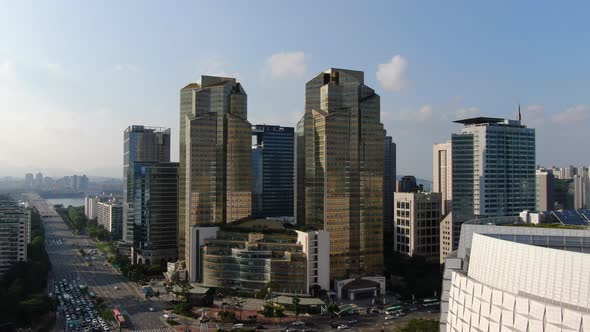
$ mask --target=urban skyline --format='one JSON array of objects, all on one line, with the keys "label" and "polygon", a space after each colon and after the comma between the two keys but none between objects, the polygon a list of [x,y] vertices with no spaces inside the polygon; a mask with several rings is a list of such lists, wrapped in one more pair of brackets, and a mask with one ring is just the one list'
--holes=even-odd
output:
[{"label": "urban skyline", "polygon": [[[285,4],[280,8],[268,2],[255,7],[271,18],[269,22],[252,24],[257,16],[244,4],[236,4],[235,10],[227,11],[219,4],[203,3],[195,10],[180,11],[175,7],[161,9],[146,3],[140,10],[129,4],[117,4],[113,25],[99,30],[88,24],[98,18],[105,20],[114,12],[101,5],[76,5],[56,7],[37,1],[34,6],[16,3],[7,4],[2,12],[0,34],[5,46],[0,52],[0,83],[4,110],[5,120],[13,125],[0,133],[0,142],[22,141],[17,149],[10,144],[0,144],[0,175],[19,175],[24,171],[42,166],[64,174],[80,173],[120,177],[120,150],[117,140],[119,133],[132,122],[172,128],[172,146],[176,145],[179,137],[176,82],[190,82],[201,74],[238,74],[239,81],[248,86],[251,122],[294,127],[302,110],[305,79],[329,66],[363,69],[368,83],[382,96],[383,124],[399,147],[398,173],[430,179],[431,143],[444,141],[447,132],[461,130],[452,120],[476,114],[516,119],[518,103],[522,105],[524,124],[537,129],[538,163],[545,165],[590,164],[587,155],[577,153],[568,142],[588,140],[588,134],[582,127],[590,113],[585,88],[590,68],[584,58],[589,46],[581,34],[585,29],[581,14],[588,5],[580,2],[558,10],[528,2],[511,5],[458,3],[454,5],[433,3],[428,6],[408,3],[373,2],[380,9],[371,16],[364,14],[355,18],[372,37],[362,41],[357,50],[350,50],[344,39],[347,35],[359,36],[351,26],[338,33],[330,26],[324,28],[334,39],[329,53],[322,48],[323,35],[297,23],[306,6]],[[207,49],[180,42],[178,38],[192,20],[213,24],[205,12],[216,12],[216,19],[243,26],[240,36],[231,48],[215,41],[229,39],[233,30],[223,26],[200,38]],[[316,10],[304,13],[319,23],[322,13],[333,11],[345,20],[357,14],[349,3],[322,3]],[[180,19],[164,28],[146,23],[159,21],[161,10],[171,17],[194,15],[190,20]],[[79,156],[65,167],[57,162],[71,154]],[[98,159],[92,152],[102,146],[111,146]],[[283,32],[269,31],[269,25],[282,26]],[[80,36],[97,36],[91,44]],[[172,161],[178,161],[178,152],[172,151]],[[170,55],[158,49],[176,49]],[[50,159],[47,150],[58,157]],[[232,52],[240,48],[239,57]]]}]

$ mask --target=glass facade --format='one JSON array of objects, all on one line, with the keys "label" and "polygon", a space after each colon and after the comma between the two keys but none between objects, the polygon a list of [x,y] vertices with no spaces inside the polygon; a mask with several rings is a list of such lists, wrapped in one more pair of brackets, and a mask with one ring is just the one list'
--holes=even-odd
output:
[{"label": "glass facade", "polygon": [[140,125],[131,125],[124,132],[124,165],[123,188],[124,192],[123,199],[123,223],[122,236],[124,241],[133,242],[134,226],[133,196],[134,196],[133,188],[129,186],[130,180],[130,176],[129,172],[134,162],[170,162],[170,138],[171,130],[158,127],[151,127]]},{"label": "glass facade", "polygon": [[175,261],[177,255],[178,189],[178,163],[149,163],[135,162],[132,167],[133,175],[130,179],[130,186],[133,190],[134,235],[133,250],[135,259],[138,263],[155,264],[165,264],[165,262]]},{"label": "glass facade", "polygon": [[201,248],[203,275],[203,284],[210,287],[222,287],[241,288],[253,290],[259,290],[267,287],[272,282],[274,291],[295,294],[303,294],[307,292],[306,285],[306,267],[307,261],[302,249],[302,245],[296,242],[296,237],[287,235],[273,235],[253,233],[220,232],[216,239],[205,240],[205,244]]},{"label": "glass facade", "polygon": [[201,84],[191,83],[180,91],[180,150],[179,173],[179,202],[178,235],[179,259],[184,259],[189,271],[192,261],[186,246],[188,242],[187,235],[191,226],[229,223],[251,216],[251,125],[247,120],[247,96],[241,84],[233,78],[202,76]]},{"label": "glass facade", "polygon": [[380,274],[383,270],[383,187],[384,165],[384,131],[380,119],[380,98],[372,89],[364,85],[364,72],[342,69],[329,69],[315,77],[306,84],[305,114],[297,126],[297,159],[296,219],[298,224],[323,229],[330,232],[330,261],[331,279],[340,279],[354,276]]},{"label": "glass facade", "polygon": [[252,167],[253,171],[252,192],[252,212],[254,217],[292,217],[294,213],[293,193],[294,187],[294,128],[268,125],[254,125],[252,129],[253,140],[252,153]]},{"label": "glass facade", "polygon": [[384,140],[384,157],[383,190],[383,213],[384,235],[384,251],[389,254],[393,251],[394,223],[393,215],[394,207],[393,203],[396,180],[396,145],[393,141],[391,136],[386,136]]}]

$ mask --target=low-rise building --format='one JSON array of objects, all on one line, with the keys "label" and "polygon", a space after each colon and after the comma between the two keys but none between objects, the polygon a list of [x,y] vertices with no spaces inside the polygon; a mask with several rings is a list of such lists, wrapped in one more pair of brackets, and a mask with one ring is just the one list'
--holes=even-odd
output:
[{"label": "low-rise building", "polygon": [[553,228],[529,226],[519,228],[520,219],[516,216],[477,219],[463,223],[459,247],[446,258],[441,297],[441,331],[586,331],[590,323],[590,287],[587,282],[590,275],[590,232],[586,227],[575,228],[559,226]]},{"label": "low-rise building", "polygon": [[24,207],[20,205],[8,195],[0,195],[0,276],[7,272],[15,263],[27,260],[27,246],[31,240],[31,212]]}]

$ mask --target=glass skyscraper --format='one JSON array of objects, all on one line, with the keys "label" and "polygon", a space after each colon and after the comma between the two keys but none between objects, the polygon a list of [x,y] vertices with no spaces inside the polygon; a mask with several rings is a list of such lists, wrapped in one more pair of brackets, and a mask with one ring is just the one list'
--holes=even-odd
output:
[{"label": "glass skyscraper", "polygon": [[383,188],[384,166],[384,130],[380,120],[380,98],[374,90],[364,84],[364,72],[331,68],[319,74],[306,84],[305,114],[297,125],[296,144],[297,157],[296,176],[296,220],[299,225],[327,230],[330,234],[330,274],[332,280],[361,276],[381,274],[383,270]]},{"label": "glass skyscraper", "polygon": [[130,168],[136,162],[170,162],[170,129],[158,127],[152,127],[140,125],[131,125],[124,132],[124,163],[123,186],[124,193],[123,198],[123,228],[122,232],[123,240],[127,242],[134,242],[133,238],[134,234],[133,230],[135,223],[133,219],[134,217],[133,204],[134,188],[130,187],[129,174]]},{"label": "glass skyscraper", "polygon": [[293,193],[294,187],[294,128],[268,125],[254,125],[252,129],[253,142],[252,149],[252,166],[253,170],[252,193],[252,213],[254,217],[292,217],[294,213]]},{"label": "glass skyscraper", "polygon": [[191,226],[230,223],[250,216],[252,208],[251,193],[252,162],[251,157],[251,125],[247,120],[247,95],[241,84],[233,78],[206,76],[201,76],[201,83],[192,83],[180,90],[180,149],[179,172],[179,218],[178,223],[179,259],[184,259],[188,270],[193,262],[186,247]]}]

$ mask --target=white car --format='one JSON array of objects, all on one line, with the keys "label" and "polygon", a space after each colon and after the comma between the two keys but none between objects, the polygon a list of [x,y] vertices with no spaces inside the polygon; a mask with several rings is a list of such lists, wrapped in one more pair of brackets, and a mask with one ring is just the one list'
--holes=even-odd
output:
[{"label": "white car", "polygon": [[340,330],[344,330],[349,328],[346,324],[342,324],[338,326],[337,329]]},{"label": "white car", "polygon": [[118,286],[114,286],[115,291],[116,290],[119,290],[121,288]]},{"label": "white car", "polygon": [[150,307],[147,309],[151,312],[154,312],[156,310],[152,307]]}]

